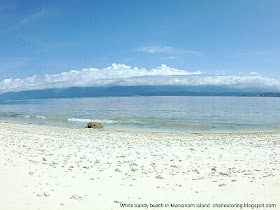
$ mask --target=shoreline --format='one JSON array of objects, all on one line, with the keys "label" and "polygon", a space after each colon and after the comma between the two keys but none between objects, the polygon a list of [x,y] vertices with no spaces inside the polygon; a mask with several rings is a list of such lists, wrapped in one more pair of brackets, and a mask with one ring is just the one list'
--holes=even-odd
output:
[{"label": "shoreline", "polygon": [[[280,209],[279,197],[280,193],[280,132],[226,133],[176,133],[141,131],[98,130],[27,124],[22,124],[0,121],[0,163],[1,167],[0,178],[0,203],[1,209],[92,209],[131,209],[130,207],[122,208],[121,204],[182,204],[247,203],[255,203],[274,204],[278,206],[272,209]],[[175,207],[162,208],[149,206],[148,209],[174,209]]]},{"label": "shoreline", "polygon": [[[270,126],[268,127],[273,127],[275,128],[267,129],[246,129],[245,127],[239,130],[237,129],[212,130],[206,131],[202,130],[188,131],[166,129],[150,128],[143,128],[119,127],[114,128],[116,127],[107,126],[109,127],[105,127],[102,129],[97,129],[97,131],[119,132],[127,132],[152,133],[173,134],[227,134],[243,134],[241,133],[248,134],[269,133],[280,133],[280,127],[278,126]],[[8,120],[0,120],[0,123],[14,124],[25,125],[30,125],[47,127],[60,128],[70,129],[87,130],[87,122],[84,123],[84,127],[73,126],[59,125],[48,124],[44,124],[29,122],[10,121]]]}]

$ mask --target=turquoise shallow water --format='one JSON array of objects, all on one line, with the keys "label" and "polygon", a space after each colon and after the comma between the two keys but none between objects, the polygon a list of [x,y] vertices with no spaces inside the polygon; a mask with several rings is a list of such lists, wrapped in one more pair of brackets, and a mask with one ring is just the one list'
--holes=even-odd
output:
[{"label": "turquoise shallow water", "polygon": [[5,121],[50,125],[72,127],[85,127],[87,122],[94,121],[103,123],[106,129],[139,130],[146,130],[176,132],[212,132],[245,131],[253,131],[276,130],[280,129],[280,98],[230,97],[190,97],[184,96],[182,97],[119,97],[97,98],[51,99],[37,100],[5,101],[0,101],[0,120]]}]

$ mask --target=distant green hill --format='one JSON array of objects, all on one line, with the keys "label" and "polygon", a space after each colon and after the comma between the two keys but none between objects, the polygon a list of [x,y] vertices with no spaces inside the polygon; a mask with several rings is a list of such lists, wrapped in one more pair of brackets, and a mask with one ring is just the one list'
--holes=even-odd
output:
[{"label": "distant green hill", "polygon": [[0,100],[13,100],[34,99],[57,98],[87,97],[98,97],[131,96],[260,96],[262,93],[270,91],[258,88],[237,88],[221,86],[116,86],[114,87],[81,87],[61,88],[57,89],[35,90],[26,91],[18,92],[12,92],[0,94]]},{"label": "distant green hill", "polygon": [[249,94],[251,93],[245,94],[244,95],[244,96],[259,97],[280,97],[280,92],[269,92],[265,93],[258,93],[252,94],[253,93]]}]

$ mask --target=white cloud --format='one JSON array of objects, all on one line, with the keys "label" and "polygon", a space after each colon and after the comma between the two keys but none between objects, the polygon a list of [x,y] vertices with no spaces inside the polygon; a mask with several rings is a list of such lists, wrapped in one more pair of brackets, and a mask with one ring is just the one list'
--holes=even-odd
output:
[{"label": "white cloud", "polygon": [[174,49],[170,47],[166,47],[152,46],[147,46],[145,47],[139,48],[138,51],[140,51],[153,54],[154,53],[169,53]]},{"label": "white cloud", "polygon": [[23,27],[30,25],[43,18],[46,17],[46,10],[44,9],[41,10],[36,12],[32,14],[26,16],[22,18],[16,23],[7,28],[8,31],[12,31],[21,29]]},{"label": "white cloud", "polygon": [[21,25],[26,25],[30,24],[36,20],[41,18],[45,16],[45,10],[43,9],[30,15],[25,17],[24,18],[20,20],[18,24]]},{"label": "white cloud", "polygon": [[274,79],[265,77],[259,74],[235,75],[208,75],[199,71],[195,71],[191,72],[169,67],[163,63],[160,67],[158,67],[148,70],[144,68],[132,67],[122,64],[113,64],[106,68],[99,69],[95,68],[87,68],[80,70],[72,70],[68,72],[64,72],[57,74],[40,76],[34,75],[33,76],[21,79],[11,79],[13,78],[6,79],[0,82],[0,93],[14,91],[18,91],[42,89],[55,88],[78,87],[88,87],[92,86],[96,87],[107,86],[126,86],[149,85],[194,85],[192,86],[201,85],[220,85],[238,87],[267,87],[276,89],[280,89],[280,82]]},{"label": "white cloud", "polygon": [[255,72],[250,72],[250,75],[259,75],[259,73]]},{"label": "white cloud", "polygon": [[146,47],[139,48],[138,51],[139,51],[152,54],[159,53],[177,54],[188,54],[197,56],[201,56],[203,54],[198,51],[192,50],[184,50],[173,48],[175,47],[166,46],[160,47],[162,46],[144,46]]}]

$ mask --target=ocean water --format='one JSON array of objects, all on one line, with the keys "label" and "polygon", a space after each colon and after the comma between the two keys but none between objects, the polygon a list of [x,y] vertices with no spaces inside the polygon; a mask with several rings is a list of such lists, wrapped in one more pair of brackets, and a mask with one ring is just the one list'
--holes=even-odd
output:
[{"label": "ocean water", "polygon": [[117,97],[95,98],[48,99],[9,101],[0,101],[0,121],[6,121],[50,125],[72,127],[85,127],[87,123],[93,121],[102,123],[105,129],[132,130],[146,130],[176,132],[232,132],[280,130],[280,98],[246,97],[202,97],[186,96],[172,97]]}]

